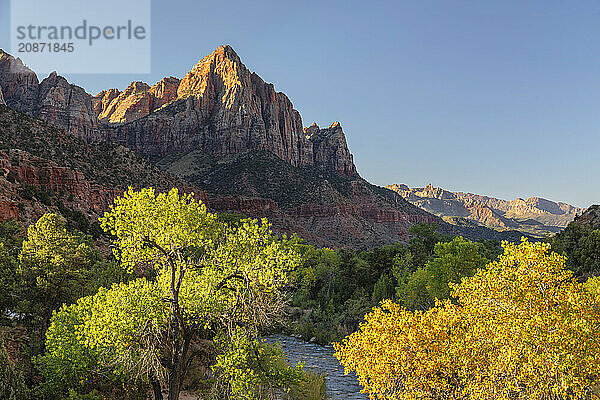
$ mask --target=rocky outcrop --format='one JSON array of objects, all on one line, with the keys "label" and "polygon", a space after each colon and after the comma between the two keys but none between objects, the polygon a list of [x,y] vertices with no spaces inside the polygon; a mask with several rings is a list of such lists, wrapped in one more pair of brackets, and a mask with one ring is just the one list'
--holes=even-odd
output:
[{"label": "rocky outcrop", "polygon": [[99,213],[106,210],[116,196],[123,194],[122,190],[108,188],[94,183],[86,179],[81,171],[60,166],[48,160],[33,156],[22,150],[13,149],[5,152],[0,152],[0,167],[6,177],[10,173],[18,182],[22,183],[66,196],[72,204],[85,205],[86,209]]},{"label": "rocky outcrop", "polygon": [[0,105],[6,105],[6,103],[4,99],[1,87],[0,88]]},{"label": "rocky outcrop", "polygon": [[600,229],[600,205],[592,205],[587,209],[580,215],[575,219],[575,224],[581,225],[588,226],[593,229]]},{"label": "rocky outcrop", "polygon": [[36,74],[25,66],[19,58],[15,58],[0,49],[0,85],[6,104],[12,108],[22,112],[33,113],[37,107],[38,87],[39,82]]},{"label": "rocky outcrop", "polygon": [[267,150],[294,166],[316,166],[336,171],[348,177],[357,173],[340,124],[336,123],[325,129],[303,128],[302,119],[285,94],[276,92],[272,84],[265,83],[258,75],[249,71],[232,48],[228,46],[221,46],[211,54],[199,61],[180,82],[175,78],[167,78],[151,88],[137,81],[116,97],[113,92],[104,92],[95,98],[97,115],[106,125],[103,131],[103,138],[121,143],[146,155],[157,156],[195,151],[221,156],[256,150]]},{"label": "rocky outcrop", "polygon": [[67,80],[53,72],[39,84],[37,108],[31,115],[45,120],[55,126],[66,130],[86,140],[92,140],[99,135],[98,123],[93,110],[91,98],[81,87],[75,85],[69,84]]},{"label": "rocky outcrop", "polygon": [[35,73],[22,64],[21,60],[13,57],[0,50],[0,87],[4,95],[6,104],[17,111],[25,112],[31,115],[45,120],[55,126],[66,130],[87,140],[94,140],[99,137],[98,121],[92,106],[91,97],[81,87],[68,83],[66,79],[53,72],[40,83]]},{"label": "rocky outcrop", "polygon": [[207,196],[203,200],[207,205],[211,209],[223,212],[230,212],[241,213],[247,215],[255,215],[264,216],[270,213],[278,211],[278,204],[271,199],[254,197],[238,196]]},{"label": "rocky outcrop", "polygon": [[335,122],[327,128],[321,129],[314,123],[309,127],[303,130],[307,138],[312,145],[313,151],[314,164],[324,166],[331,171],[335,171],[344,176],[351,176],[357,173],[356,168],[353,162],[353,157],[348,148],[345,135],[339,122]]},{"label": "rocky outcrop", "polygon": [[111,89],[107,91],[103,91],[93,98],[95,112],[100,121],[112,125],[121,124],[137,120],[164,106],[177,98],[177,90],[180,81],[176,78],[165,78],[151,87],[142,82],[134,82],[127,87],[122,93],[115,89]]},{"label": "rocky outcrop", "polygon": [[582,210],[568,204],[535,197],[524,199],[520,198],[510,201],[469,193],[447,191],[441,188],[437,188],[430,184],[422,188],[410,188],[405,185],[393,184],[386,187],[395,191],[412,203],[436,215],[443,217],[460,217],[497,230],[519,230],[537,236],[544,236],[559,231],[575,218]]},{"label": "rocky outcrop", "polygon": [[217,156],[229,155],[249,151],[269,151],[294,166],[314,166],[334,171],[345,176],[351,176],[357,173],[340,123],[333,123],[329,128],[321,129],[315,126],[304,129],[300,115],[286,95],[275,90],[273,85],[265,82],[256,74],[248,70],[231,46],[220,46],[217,50],[200,60],[182,80],[172,77],[166,78],[151,87],[143,82],[134,82],[121,92],[115,88],[101,92],[94,97],[54,73],[39,83],[35,74],[16,59],[4,52],[0,53],[0,86],[7,104],[15,109],[46,120],[57,127],[65,129],[89,141],[107,140],[120,143],[147,156],[164,156],[174,153],[198,151]]},{"label": "rocky outcrop", "polygon": [[118,97],[120,93],[118,89],[111,89],[102,91],[95,96],[92,100],[95,115],[99,116],[103,114],[107,108],[108,108],[112,101]]}]

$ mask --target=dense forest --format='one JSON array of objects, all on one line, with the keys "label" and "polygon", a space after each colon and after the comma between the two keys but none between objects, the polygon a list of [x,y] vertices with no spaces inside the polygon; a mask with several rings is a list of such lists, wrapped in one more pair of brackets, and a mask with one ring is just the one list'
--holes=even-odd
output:
[{"label": "dense forest", "polygon": [[[288,399],[319,399],[324,397],[324,378],[287,363],[281,348],[259,340],[265,333],[282,332],[325,344],[336,342],[337,355],[348,369],[356,371],[365,388],[384,399],[435,398],[482,398],[481,393],[496,393],[496,398],[588,398],[598,383],[598,323],[600,259],[600,227],[575,222],[547,242],[514,244],[485,241],[476,242],[437,234],[435,225],[418,224],[412,227],[410,241],[364,251],[316,248],[297,237],[276,237],[270,231],[268,221],[247,219],[240,215],[210,214],[200,202],[174,191],[157,194],[151,189],[127,192],[94,226],[92,237],[69,225],[61,214],[46,214],[28,228],[14,221],[0,222],[0,380],[1,399],[142,399],[147,397],[176,399],[185,391],[199,393],[202,398],[262,399],[276,395]],[[524,354],[543,345],[546,353],[571,363],[558,363],[563,379],[557,384],[556,370],[547,370],[552,379],[536,374],[547,358],[519,363]],[[491,355],[500,333],[512,358],[486,359],[473,343],[487,343]],[[542,321],[549,317],[554,325],[540,323],[528,338],[522,321]],[[508,323],[523,329],[523,341],[516,344],[507,340],[516,333],[505,329]],[[547,335],[555,328],[570,341],[567,346]],[[589,368],[581,372],[572,366],[584,358]],[[464,384],[472,378],[474,382],[495,381],[495,385]],[[507,308],[500,314],[494,305],[499,302]],[[472,362],[480,357],[483,361],[478,369]],[[499,365],[513,365],[509,372]],[[510,379],[509,389],[500,383]]]}]

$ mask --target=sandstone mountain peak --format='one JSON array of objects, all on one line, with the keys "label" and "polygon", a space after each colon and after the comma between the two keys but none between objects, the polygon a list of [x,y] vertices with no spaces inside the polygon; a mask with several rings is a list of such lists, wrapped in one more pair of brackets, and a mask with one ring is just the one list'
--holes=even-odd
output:
[{"label": "sandstone mountain peak", "polygon": [[223,45],[199,61],[182,80],[173,77],[165,78],[152,86],[140,81],[133,82],[122,92],[116,89],[105,90],[92,97],[79,87],[68,83],[66,79],[54,73],[40,83],[34,73],[22,66],[24,74],[14,74],[10,63],[21,63],[4,52],[0,57],[0,85],[4,99],[9,106],[47,120],[57,126],[77,134],[87,140],[104,140],[115,141],[149,156],[159,156],[197,150],[219,156],[250,151],[269,151],[295,166],[313,166],[333,170],[348,177],[357,173],[340,123],[336,121],[327,128],[320,128],[315,124],[307,130],[303,128],[302,119],[286,95],[275,90],[274,86],[247,69],[231,46]]},{"label": "sandstone mountain peak", "polygon": [[165,156],[169,154],[196,151],[221,156],[249,151],[269,151],[295,166],[318,166],[349,176],[357,173],[340,124],[334,122],[329,128],[321,129],[315,124],[307,130],[303,126],[300,115],[286,95],[275,90],[273,85],[265,82],[259,75],[248,70],[232,47],[224,44],[199,61],[180,81],[176,78],[167,78],[150,88],[139,85],[133,90],[129,88],[122,93],[104,91],[94,98],[94,109],[100,121],[112,129],[104,129],[103,139],[114,140],[150,156]]},{"label": "sandstone mountain peak", "polygon": [[238,62],[241,62],[240,59],[238,55],[233,48],[229,45],[221,45],[210,55],[206,57],[213,57],[216,55]]},{"label": "sandstone mountain peak", "polygon": [[341,126],[337,121],[322,130],[316,124],[306,132],[299,113],[285,94],[275,91],[273,84],[267,83],[257,74],[248,70],[231,46],[223,45],[199,61],[181,80],[173,77],[165,78],[152,86],[140,81],[133,82],[124,90],[111,89],[103,91],[92,97],[81,88],[71,84],[57,74],[52,74],[40,83],[34,73],[22,66],[23,73],[15,74],[10,64],[20,62],[4,52],[0,56],[0,87],[7,105],[13,108],[47,120],[56,126],[77,134],[89,141],[107,140],[117,142],[148,156],[161,157],[176,153],[199,151],[216,156],[222,156],[252,151],[268,151],[294,166],[313,166],[335,171],[345,176],[356,175],[356,169]]}]

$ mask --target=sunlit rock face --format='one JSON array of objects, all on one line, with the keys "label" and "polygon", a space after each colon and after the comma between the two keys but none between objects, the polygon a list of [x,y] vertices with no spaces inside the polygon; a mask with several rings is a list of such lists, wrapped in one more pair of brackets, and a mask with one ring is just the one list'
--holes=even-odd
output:
[{"label": "sunlit rock face", "polygon": [[334,170],[346,176],[357,174],[340,124],[336,123],[323,130],[303,127],[301,117],[285,94],[276,92],[272,84],[265,83],[258,75],[249,71],[232,48],[228,46],[222,46],[198,62],[180,82],[175,78],[167,78],[151,88],[140,82],[133,83],[122,93],[111,91],[102,92],[95,98],[96,110],[99,119],[112,129],[103,129],[104,138],[118,141],[145,154],[156,156],[163,156],[171,153],[198,150],[215,155],[235,154],[253,150],[267,150],[295,166],[319,166]]},{"label": "sunlit rock face", "polygon": [[304,128],[301,117],[286,95],[275,90],[273,85],[265,82],[256,74],[248,70],[230,46],[220,46],[214,52],[200,60],[182,80],[170,76],[151,86],[142,82],[133,82],[124,90],[108,89],[93,97],[54,72],[40,83],[37,76],[20,61],[4,52],[0,52],[0,86],[7,104],[15,109],[46,120],[56,126],[76,134],[89,141],[107,140],[119,142],[136,151],[149,156],[163,156],[174,153],[200,151],[217,156],[234,154],[257,150],[267,150],[294,166],[318,166],[349,177],[357,173],[344,134],[339,122],[323,130],[315,126]]}]

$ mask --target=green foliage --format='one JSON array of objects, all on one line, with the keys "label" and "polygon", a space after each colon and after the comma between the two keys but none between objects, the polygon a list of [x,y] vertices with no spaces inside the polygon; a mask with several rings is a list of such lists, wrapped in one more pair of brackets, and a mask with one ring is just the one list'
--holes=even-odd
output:
[{"label": "green foliage", "polygon": [[61,201],[57,200],[56,205],[60,212],[67,220],[68,228],[75,230],[78,230],[84,233],[90,233],[90,223],[87,217],[82,211],[78,210],[74,210],[65,206]]},{"label": "green foliage", "polygon": [[17,257],[22,245],[22,243],[25,237],[25,231],[22,225],[18,221],[12,220],[8,220],[0,222],[0,242],[4,243],[8,252],[13,256]]},{"label": "green foliage", "polygon": [[412,226],[409,231],[412,236],[410,243],[411,252],[413,256],[415,265],[423,265],[433,253],[435,244],[442,240],[440,236],[437,232],[437,226],[434,224],[419,223]]},{"label": "green foliage", "polygon": [[81,394],[72,389],[70,391],[69,389],[69,394],[67,400],[104,400],[104,398],[101,394],[96,391],[93,391],[89,393],[85,394]]},{"label": "green foliage", "polygon": [[302,382],[308,379],[301,363],[292,368],[285,361],[281,346],[262,343],[255,339],[250,339],[245,331],[238,329],[229,336],[216,338],[216,346],[219,352],[215,365],[211,366],[218,379],[215,388],[222,397],[240,400],[251,400],[271,397],[277,390],[288,394],[293,386],[298,388]]},{"label": "green foliage", "polygon": [[247,217],[244,215],[236,213],[220,213],[216,215],[219,222],[222,222],[231,226],[236,227],[240,226]]},{"label": "green foliage", "polygon": [[298,247],[303,256],[303,265],[295,273],[296,290],[293,295],[292,305],[308,311],[294,316],[292,328],[306,339],[314,337],[322,344],[340,339],[356,330],[365,313],[382,300],[394,298],[410,309],[427,309],[434,305],[436,298],[448,298],[450,282],[459,282],[461,277],[472,275],[477,268],[485,265],[488,260],[498,255],[501,249],[497,242],[488,241],[480,243],[473,243],[461,238],[451,239],[437,235],[435,225],[417,224],[411,230],[412,238],[406,246],[399,243],[366,251],[318,249],[303,244]]},{"label": "green foliage", "polygon": [[115,283],[125,283],[135,279],[136,274],[128,271],[124,266],[113,259],[105,260],[104,259],[93,264],[90,270],[91,281],[90,282],[90,293],[95,293],[100,287],[109,288]]},{"label": "green foliage", "polygon": [[8,312],[14,309],[17,302],[15,291],[18,286],[18,281],[16,275],[18,264],[10,249],[0,242],[0,321],[8,319]]},{"label": "green foliage", "polygon": [[174,399],[178,397],[181,383],[194,356],[211,359],[211,351],[193,352],[189,349],[193,340],[219,338],[232,345],[239,340],[242,333],[247,337],[255,337],[260,326],[270,324],[281,312],[284,299],[281,290],[289,281],[289,273],[301,260],[288,239],[279,240],[272,235],[267,221],[243,220],[237,227],[221,222],[190,195],[180,195],[176,189],[156,195],[151,188],[136,192],[130,189],[101,220],[101,225],[115,237],[115,255],[122,268],[128,272],[150,270],[156,274],[154,279],[141,278],[116,284],[109,288],[100,288],[97,294],[80,299],[75,306],[64,307],[54,315],[47,337],[47,353],[38,360],[45,376],[62,390],[75,385],[74,376],[89,382],[94,373],[108,373],[125,380],[164,381]]},{"label": "green foliage", "polygon": [[354,371],[370,397],[391,400],[446,399],[538,399],[543,400],[566,399],[594,399],[600,384],[599,342],[597,328],[600,323],[598,285],[596,278],[584,284],[573,278],[572,272],[565,269],[565,259],[558,254],[549,252],[549,244],[524,241],[520,244],[504,243],[504,255],[452,287],[452,300],[439,301],[428,311],[410,311],[393,301],[386,301],[367,315],[359,330],[334,346],[338,357],[347,372]]},{"label": "green foliage", "polygon": [[31,200],[35,199],[47,206],[50,206],[52,203],[52,194],[39,187],[27,184],[23,184],[22,188],[20,192],[20,197],[26,200]]},{"label": "green foliage", "polygon": [[456,237],[450,242],[434,244],[434,257],[426,263],[425,267],[417,270],[409,277],[407,282],[399,285],[397,290],[398,297],[408,309],[427,309],[434,305],[436,299],[445,299],[450,296],[450,283],[459,283],[462,277],[473,275],[477,269],[486,265],[490,260],[481,255],[483,246],[466,240],[461,237]]},{"label": "green foliage", "polygon": [[34,359],[36,365],[44,380],[40,390],[44,397],[51,399],[71,390],[84,391],[98,372],[99,354],[93,348],[86,346],[82,339],[82,331],[81,327],[90,312],[92,305],[89,297],[80,300],[75,304],[69,306],[65,305],[57,312],[53,316],[46,335],[46,352]]},{"label": "green foliage", "polygon": [[594,229],[587,225],[576,223],[571,223],[562,231],[550,239],[552,250],[566,257],[566,266],[578,276],[583,278],[600,275],[600,229]]},{"label": "green foliage", "polygon": [[70,304],[82,296],[88,294],[89,271],[91,266],[101,258],[88,238],[78,234],[67,232],[64,220],[55,214],[45,214],[35,224],[30,226],[27,231],[27,238],[23,243],[21,252],[19,256],[19,267],[18,271],[22,293],[22,300],[21,304],[24,311],[41,322],[43,331],[47,328],[53,310],[57,309],[64,303]]},{"label": "green foliage", "polygon": [[372,303],[378,303],[385,299],[390,299],[394,298],[395,292],[395,281],[388,273],[383,273],[377,281],[374,286],[372,297]]},{"label": "green foliage", "polygon": [[6,349],[2,338],[0,338],[0,399],[9,400],[23,400],[28,398],[28,390],[25,384],[23,376],[11,360]]}]

